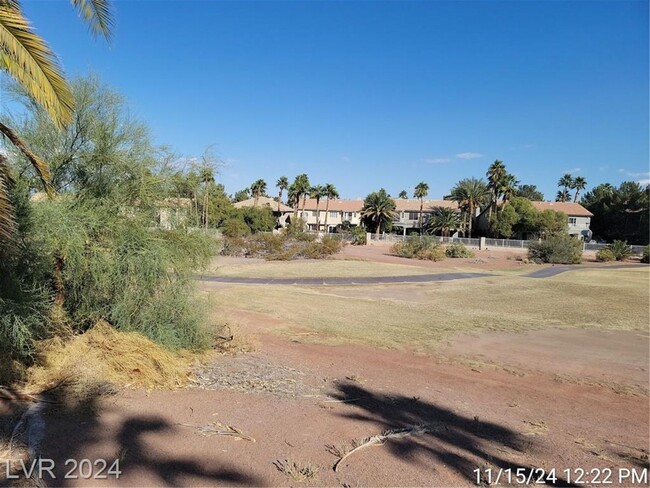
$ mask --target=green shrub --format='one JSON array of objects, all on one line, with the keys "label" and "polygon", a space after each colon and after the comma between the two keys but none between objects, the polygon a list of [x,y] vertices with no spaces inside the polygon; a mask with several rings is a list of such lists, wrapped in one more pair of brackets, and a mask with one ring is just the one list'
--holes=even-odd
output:
[{"label": "green shrub", "polygon": [[452,258],[470,258],[474,257],[474,253],[470,250],[466,248],[466,246],[461,243],[457,243],[446,246],[445,253],[447,257]]},{"label": "green shrub", "polygon": [[646,246],[643,251],[641,261],[643,263],[650,263],[650,245],[648,246]]},{"label": "green shrub", "polygon": [[401,257],[421,259],[426,260],[439,261],[445,258],[445,252],[441,245],[429,237],[419,236],[409,236],[402,242],[395,243],[391,248],[391,253]]},{"label": "green shrub", "polygon": [[350,232],[352,236],[351,245],[366,245],[367,241],[367,231],[365,227],[361,226],[357,226],[352,228]]},{"label": "green shrub", "polygon": [[243,256],[246,249],[246,240],[242,237],[224,237],[222,244],[222,248],[219,254],[226,256]]},{"label": "green shrub", "polygon": [[634,253],[632,247],[628,245],[626,241],[615,240],[614,242],[608,245],[606,249],[610,250],[617,262],[623,260],[629,257]]},{"label": "green shrub", "polygon": [[598,251],[597,251],[596,255],[596,259],[597,261],[606,262],[614,261],[616,260],[616,256],[611,249],[607,248],[605,248]]},{"label": "green shrub", "polygon": [[246,236],[251,234],[250,229],[243,220],[235,218],[227,219],[221,229],[224,236],[233,238]]},{"label": "green shrub", "polygon": [[540,263],[569,264],[577,264],[581,262],[582,258],[583,245],[581,241],[567,234],[561,233],[551,235],[547,238],[539,243],[534,243],[530,244],[528,254],[529,258],[535,262]]}]

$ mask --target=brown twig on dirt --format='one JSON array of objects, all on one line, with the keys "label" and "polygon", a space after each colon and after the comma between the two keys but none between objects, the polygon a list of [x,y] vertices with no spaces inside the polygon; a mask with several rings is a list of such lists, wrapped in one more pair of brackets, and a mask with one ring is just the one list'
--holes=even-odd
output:
[{"label": "brown twig on dirt", "polygon": [[[388,440],[427,434],[435,431],[437,426],[433,424],[427,424],[425,425],[419,425],[407,428],[390,430],[385,431],[381,434],[365,438],[359,441],[355,441],[353,444],[353,448],[343,455],[340,458],[334,465],[334,471],[336,472],[343,461],[354,453],[366,447],[383,444]],[[336,453],[336,448],[332,449],[328,449],[331,453]],[[332,448],[332,446],[327,447]]]},{"label": "brown twig on dirt", "polygon": [[241,439],[247,440],[251,442],[256,442],[255,439],[246,435],[238,428],[218,422],[214,422],[209,424],[201,426],[189,424],[178,424],[178,425],[195,428],[200,434],[205,436],[216,435],[232,436]]}]

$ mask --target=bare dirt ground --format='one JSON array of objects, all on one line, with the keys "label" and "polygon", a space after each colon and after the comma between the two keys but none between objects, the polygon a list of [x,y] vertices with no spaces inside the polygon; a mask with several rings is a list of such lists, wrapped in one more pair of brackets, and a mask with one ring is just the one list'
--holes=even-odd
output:
[{"label": "bare dirt ground", "polygon": [[[53,457],[61,468],[67,458],[110,459],[121,457],[122,476],[116,480],[62,480],[63,468],[55,484],[63,486],[100,485],[139,486],[162,485],[206,486],[211,485],[295,485],[299,482],[281,473],[273,463],[287,461],[319,469],[317,476],[301,484],[336,486],[466,486],[476,482],[475,468],[539,467],[547,469],[646,467],[649,417],[646,397],[617,393],[601,386],[558,381],[551,372],[539,371],[519,375],[508,371],[439,361],[437,357],[425,357],[361,346],[331,346],[303,343],[259,332],[274,325],[248,313],[241,321],[247,333],[257,335],[262,346],[256,353],[217,360],[216,367],[199,367],[193,389],[169,392],[124,392],[107,400],[100,417],[69,415],[51,422],[44,449],[44,457]],[[332,468],[338,458],[327,450],[388,430],[425,424],[431,427],[431,433],[399,439],[358,451],[345,460],[336,473]],[[214,433],[217,422],[236,428],[254,441]],[[617,361],[613,351],[608,362],[609,369],[624,375],[632,360]],[[601,357],[594,357],[589,366],[598,368]],[[582,352],[589,359],[589,349],[600,350],[595,343]],[[628,336],[629,345],[637,339]]]},{"label": "bare dirt ground", "polygon": [[[316,329],[280,335],[275,331],[287,325],[279,315],[242,310],[232,300],[227,319],[236,326],[235,333],[258,345],[254,353],[217,357],[196,366],[189,389],[151,392],[125,391],[103,399],[93,415],[86,405],[49,414],[41,455],[54,460],[56,479],[44,479],[50,486],[468,486],[486,482],[485,470],[479,480],[475,469],[515,469],[556,469],[557,484],[564,487],[577,479],[578,469],[612,469],[614,485],[618,485],[619,469],[647,470],[650,415],[648,408],[648,331],[639,330],[561,329],[548,328],[521,333],[493,332],[456,336],[426,354],[354,344],[329,345],[310,340]],[[471,259],[426,263],[388,256],[380,247],[349,248],[342,257],[397,264],[491,270],[540,268],[519,263],[502,251],[487,252]],[[120,460],[121,477],[104,479],[65,478],[67,459]],[[359,440],[397,429],[410,429],[400,437],[353,452],[334,470],[336,461]],[[406,295],[404,302],[429,299],[424,287],[419,295]],[[224,293],[226,286],[211,286],[206,293]],[[558,287],[571,278],[561,275],[555,279]],[[594,472],[578,481],[578,485],[593,480]],[[380,287],[381,300],[394,296]],[[349,288],[350,299],[362,292]],[[245,289],[264,293],[263,287]],[[500,276],[505,280],[522,279]]]}]

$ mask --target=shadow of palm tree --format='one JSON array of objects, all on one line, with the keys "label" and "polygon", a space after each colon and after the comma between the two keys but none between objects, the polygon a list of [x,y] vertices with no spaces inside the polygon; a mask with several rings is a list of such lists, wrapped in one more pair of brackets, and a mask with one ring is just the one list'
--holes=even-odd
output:
[{"label": "shadow of palm tree", "polygon": [[[20,479],[10,480],[0,478],[0,486],[33,486],[30,482],[43,482],[48,486],[70,486],[84,480],[81,471],[70,472],[74,464],[68,461],[87,459],[94,463],[92,456],[97,452],[107,452],[95,450],[97,446],[111,446],[111,456],[105,459],[108,468],[102,473],[107,486],[117,485],[120,477],[130,476],[129,480],[147,480],[147,483],[168,486],[197,485],[236,485],[261,486],[263,481],[229,466],[222,465],[217,457],[207,453],[197,460],[180,454],[171,456],[158,449],[152,449],[151,436],[174,434],[178,427],[157,416],[143,414],[121,419],[117,425],[110,428],[102,424],[99,412],[119,415],[108,396],[100,394],[100,390],[70,403],[64,388],[44,399],[49,402],[44,414],[46,430],[44,438],[38,449],[40,458],[47,461],[52,460],[54,468],[52,472],[34,473],[33,479],[25,479],[24,473],[16,472]],[[24,406],[18,405],[0,417],[0,425],[6,425],[0,432],[0,440],[7,440],[11,433],[11,427],[25,410]],[[119,459],[120,476],[108,470],[116,459]],[[92,477],[99,472],[95,466]],[[44,474],[41,481],[39,474]]]},{"label": "shadow of palm tree", "polygon": [[[356,420],[374,424],[383,430],[403,429],[416,426],[431,426],[426,435],[405,437],[386,443],[385,449],[401,459],[416,463],[422,463],[416,455],[422,453],[455,471],[470,483],[487,482],[485,476],[488,468],[492,470],[493,478],[499,470],[509,470],[514,481],[516,472],[537,482],[558,486],[575,486],[559,475],[542,480],[537,479],[541,472],[535,467],[511,461],[507,456],[514,457],[526,455],[535,455],[538,449],[533,440],[499,424],[483,421],[478,417],[469,418],[437,405],[401,395],[388,395],[372,391],[355,384],[342,383],[337,385],[337,391],[331,396],[345,402],[352,398],[357,400],[348,404],[355,407],[357,411],[340,415]],[[477,469],[482,469],[481,476],[477,479]]]}]

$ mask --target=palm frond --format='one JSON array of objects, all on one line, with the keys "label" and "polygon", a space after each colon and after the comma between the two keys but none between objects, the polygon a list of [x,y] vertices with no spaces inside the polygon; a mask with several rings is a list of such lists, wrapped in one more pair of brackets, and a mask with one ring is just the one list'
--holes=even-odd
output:
[{"label": "palm frond", "polygon": [[58,126],[66,126],[71,120],[74,102],[70,88],[64,78],[55,56],[41,37],[36,34],[29,23],[23,16],[20,10],[5,1],[0,3],[0,68],[6,71],[22,85],[30,96],[43,106]]},{"label": "palm frond", "polygon": [[50,176],[49,169],[46,163],[28,148],[24,141],[10,128],[0,122],[0,132],[26,156],[34,168],[45,189],[49,196],[53,196],[53,190],[50,181]]},{"label": "palm frond", "polygon": [[100,35],[109,40],[110,40],[114,23],[111,0],[71,0],[73,5],[88,24],[93,35],[96,36]]}]

